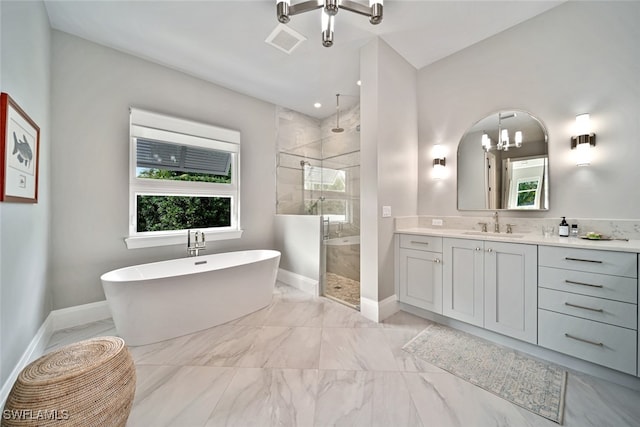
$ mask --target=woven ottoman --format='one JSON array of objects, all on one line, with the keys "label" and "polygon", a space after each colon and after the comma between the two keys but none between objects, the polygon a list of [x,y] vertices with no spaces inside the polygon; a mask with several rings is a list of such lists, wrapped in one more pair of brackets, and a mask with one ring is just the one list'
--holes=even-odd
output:
[{"label": "woven ottoman", "polygon": [[124,426],[130,413],[134,397],[136,380],[134,363],[124,341],[118,337],[100,337],[79,342],[69,345],[47,354],[32,362],[21,371],[7,399],[2,415],[2,426]]}]

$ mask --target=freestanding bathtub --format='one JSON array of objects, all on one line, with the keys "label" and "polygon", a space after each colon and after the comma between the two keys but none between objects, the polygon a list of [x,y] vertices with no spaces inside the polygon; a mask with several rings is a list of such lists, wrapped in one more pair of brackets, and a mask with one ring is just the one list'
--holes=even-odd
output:
[{"label": "freestanding bathtub", "polygon": [[270,250],[249,250],[185,258],[128,267],[105,273],[100,277],[116,329],[128,345],[135,346],[148,344],[184,335],[225,323],[263,308],[271,303],[281,252]]}]

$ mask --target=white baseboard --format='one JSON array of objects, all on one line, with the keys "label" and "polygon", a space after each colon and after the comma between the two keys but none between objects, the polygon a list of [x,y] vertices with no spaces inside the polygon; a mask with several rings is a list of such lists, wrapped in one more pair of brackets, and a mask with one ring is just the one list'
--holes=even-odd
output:
[{"label": "white baseboard", "polygon": [[319,281],[310,278],[281,268],[279,268],[277,278],[277,280],[282,282],[288,285],[308,293],[315,296],[320,296]]},{"label": "white baseboard", "polygon": [[367,319],[377,323],[380,321],[378,302],[361,296],[360,301],[360,314]]},{"label": "white baseboard", "polygon": [[110,318],[111,314],[106,300],[77,306],[75,306],[52,311],[50,315],[52,317],[53,325],[53,330],[56,331],[93,322]]},{"label": "white baseboard", "polygon": [[400,307],[396,296],[395,294],[379,302],[379,312],[380,322],[388,318],[399,311],[400,311]]},{"label": "white baseboard", "polygon": [[54,331],[53,327],[52,316],[49,314],[31,341],[14,368],[8,377],[0,390],[0,408],[3,407],[11,389],[21,371],[31,362],[42,355]]},{"label": "white baseboard", "polygon": [[51,311],[31,341],[18,362],[5,382],[0,390],[0,408],[4,407],[4,403],[20,372],[30,363],[43,355],[46,348],[54,332],[60,330],[82,325],[96,321],[110,318],[111,314],[106,301],[100,301],[98,302]]},{"label": "white baseboard", "polygon": [[378,323],[393,315],[400,310],[397,300],[396,295],[393,295],[379,302],[367,298],[361,297],[360,308],[361,315],[368,319]]}]

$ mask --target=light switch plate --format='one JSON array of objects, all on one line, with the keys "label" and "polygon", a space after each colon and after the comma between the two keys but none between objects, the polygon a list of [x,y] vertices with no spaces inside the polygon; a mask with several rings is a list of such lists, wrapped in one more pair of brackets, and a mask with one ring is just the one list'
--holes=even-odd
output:
[{"label": "light switch plate", "polygon": [[443,220],[441,219],[432,219],[432,226],[442,226],[443,224]]},{"label": "light switch plate", "polygon": [[391,217],[391,206],[383,206],[382,209],[382,217]]}]

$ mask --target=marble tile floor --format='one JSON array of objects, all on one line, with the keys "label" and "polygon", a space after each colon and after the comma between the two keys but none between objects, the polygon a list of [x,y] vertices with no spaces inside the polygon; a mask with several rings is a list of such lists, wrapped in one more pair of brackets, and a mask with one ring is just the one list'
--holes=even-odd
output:
[{"label": "marble tile floor", "polygon": [[[218,426],[465,426],[558,426],[552,422],[518,407],[402,351],[401,347],[427,325],[428,321],[403,312],[398,313],[380,324],[366,320],[356,311],[328,299],[313,297],[278,283],[272,304],[264,309],[224,325],[175,339],[130,349],[136,365],[137,385],[134,403],[127,427],[145,426],[209,427]],[[587,375],[570,372],[567,387],[564,427],[619,427],[640,425],[640,393]],[[47,351],[93,336],[116,334],[112,321],[105,320],[57,332],[52,336]]]}]

